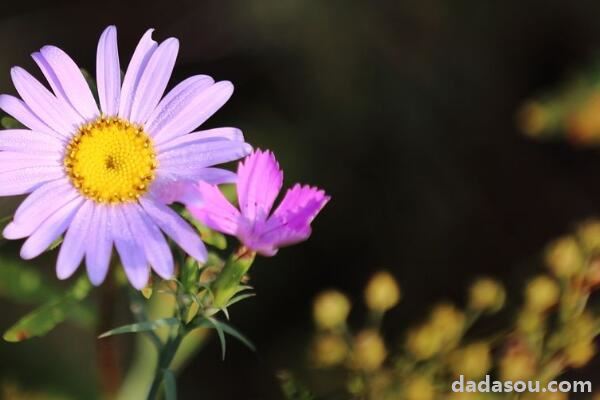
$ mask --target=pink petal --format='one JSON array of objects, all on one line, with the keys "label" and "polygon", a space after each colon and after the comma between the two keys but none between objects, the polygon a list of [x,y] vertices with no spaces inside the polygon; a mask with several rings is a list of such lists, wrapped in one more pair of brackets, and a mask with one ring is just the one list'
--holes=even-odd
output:
[{"label": "pink petal", "polygon": [[264,221],[268,216],[276,197],[281,189],[283,181],[283,173],[273,154],[268,151],[263,152],[258,149],[240,163],[238,169],[238,181],[237,185],[238,199],[242,213],[249,221]]},{"label": "pink petal", "polygon": [[240,213],[224,196],[217,186],[211,185],[200,181],[197,186],[199,201],[197,204],[188,204],[187,207],[191,214],[197,219],[212,229],[231,235],[235,235],[239,229]]}]

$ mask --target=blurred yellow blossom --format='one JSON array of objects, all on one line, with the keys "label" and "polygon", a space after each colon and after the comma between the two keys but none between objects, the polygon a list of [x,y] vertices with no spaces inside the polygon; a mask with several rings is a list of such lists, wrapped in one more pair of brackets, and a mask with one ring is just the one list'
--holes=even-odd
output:
[{"label": "blurred yellow blossom", "polygon": [[587,364],[594,356],[596,352],[595,344],[591,341],[585,341],[582,340],[571,343],[565,349],[565,354],[567,362],[570,366],[575,368],[579,368]]},{"label": "blurred yellow blossom", "polygon": [[555,280],[545,275],[542,275],[535,278],[529,282],[525,290],[526,306],[531,311],[543,312],[557,304],[560,296],[560,288]]},{"label": "blurred yellow blossom", "polygon": [[375,274],[369,281],[366,287],[364,295],[367,306],[372,310],[380,312],[385,312],[399,303],[401,294],[400,289],[396,281],[392,275],[384,270]]},{"label": "blurred yellow blossom", "polygon": [[408,378],[405,387],[404,398],[407,400],[436,400],[436,395],[435,388],[432,382],[427,378],[423,376],[413,376]]},{"label": "blurred yellow blossom", "polygon": [[470,289],[469,296],[469,307],[474,310],[481,311],[487,311],[494,312],[500,310],[504,305],[506,294],[502,285],[495,280],[488,278],[481,278],[474,282]]},{"label": "blurred yellow blossom", "polygon": [[600,286],[600,257],[594,257],[590,263],[585,275],[585,281],[587,285],[591,288],[595,288]]},{"label": "blurred yellow blossom", "polygon": [[489,344],[485,342],[476,342],[459,349],[458,349],[451,353],[449,360],[450,360],[450,367],[455,376],[463,375],[469,379],[477,379],[485,375],[491,367],[492,362],[491,351]]},{"label": "blurred yellow blossom", "polygon": [[571,236],[565,236],[551,243],[546,250],[545,259],[547,265],[554,275],[560,278],[570,278],[581,270],[583,266],[584,258],[577,240]]},{"label": "blurred yellow blossom", "polygon": [[521,130],[530,137],[538,137],[547,128],[549,116],[548,113],[542,105],[538,102],[530,101],[525,104],[521,109],[518,116],[518,123]]},{"label": "blurred yellow blossom", "polygon": [[515,349],[511,349],[504,354],[499,362],[500,379],[506,381],[527,380],[533,377],[536,372],[536,361],[534,355],[530,352],[523,348],[517,348]]},{"label": "blurred yellow blossom", "polygon": [[600,94],[596,92],[588,96],[580,106],[574,109],[567,119],[566,124],[567,132],[570,139],[577,143],[584,144],[589,144],[598,143],[600,140],[600,113],[597,112],[600,108]]},{"label": "blurred yellow blossom", "polygon": [[353,351],[353,367],[360,370],[371,371],[378,369],[382,364],[387,356],[387,352],[385,344],[379,333],[373,330],[364,330],[357,335],[354,340]]},{"label": "blurred yellow blossom", "polygon": [[517,317],[516,324],[517,330],[521,332],[526,334],[530,334],[535,332],[539,332],[544,326],[544,317],[538,312],[527,309],[523,309],[525,310],[520,311]]},{"label": "blurred yellow blossom", "polygon": [[598,252],[600,249],[600,221],[593,219],[580,224],[577,230],[577,235],[585,250],[589,252]]},{"label": "blurred yellow blossom", "polygon": [[324,333],[317,336],[313,344],[312,354],[315,364],[320,367],[329,367],[337,365],[341,363],[345,360],[348,353],[348,345],[345,339],[340,335],[332,333]]},{"label": "blurred yellow blossom", "polygon": [[430,323],[434,329],[438,330],[442,338],[442,345],[449,348],[456,344],[462,336],[465,326],[466,319],[464,313],[451,304],[447,303],[443,303],[436,306],[432,311],[430,319]]},{"label": "blurred yellow blossom", "polygon": [[432,357],[441,351],[443,344],[442,342],[443,338],[439,329],[430,324],[425,324],[412,329],[408,333],[406,343],[407,350],[418,360],[424,360]]},{"label": "blurred yellow blossom", "polygon": [[316,324],[319,328],[326,329],[330,329],[338,327],[344,324],[348,316],[351,307],[349,299],[341,292],[334,290],[327,290],[318,295],[314,300],[313,309],[313,317]]}]

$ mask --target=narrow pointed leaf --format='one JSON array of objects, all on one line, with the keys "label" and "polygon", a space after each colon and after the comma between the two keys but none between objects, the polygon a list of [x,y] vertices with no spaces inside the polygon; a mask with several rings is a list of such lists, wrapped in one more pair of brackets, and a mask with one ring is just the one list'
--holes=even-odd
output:
[{"label": "narrow pointed leaf", "polygon": [[176,318],[165,318],[156,320],[137,323],[127,325],[116,328],[101,334],[98,338],[105,338],[111,336],[120,334],[133,333],[152,331],[162,327],[168,327],[178,325],[180,321]]}]

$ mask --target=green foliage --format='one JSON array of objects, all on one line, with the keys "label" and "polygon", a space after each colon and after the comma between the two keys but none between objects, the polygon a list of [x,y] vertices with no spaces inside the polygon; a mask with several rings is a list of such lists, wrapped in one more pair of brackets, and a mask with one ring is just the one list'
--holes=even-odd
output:
[{"label": "green foliage", "polygon": [[21,261],[6,259],[0,259],[0,296],[4,297],[12,301],[20,303],[40,303],[48,301],[58,296],[58,291],[48,280],[44,280],[39,270]]},{"label": "green foliage", "polygon": [[0,125],[5,129],[18,129],[25,128],[20,122],[13,118],[9,116],[5,116],[0,119]]},{"label": "green foliage", "polygon": [[280,381],[280,385],[285,398],[285,399],[290,400],[316,400],[316,398],[306,387],[296,380],[292,374],[286,371],[278,373],[278,377]]},{"label": "green foliage", "polygon": [[19,342],[34,337],[43,336],[67,319],[70,319],[84,326],[88,326],[92,325],[94,317],[92,312],[79,303],[86,298],[91,289],[91,285],[86,277],[82,277],[63,295],[44,304],[35,310],[23,317],[19,321],[6,331],[3,337],[7,342]]},{"label": "green foliage", "polygon": [[163,373],[163,378],[165,394],[165,400],[176,400],[177,396],[176,383],[175,377],[172,371],[166,368]]},{"label": "green foliage", "polygon": [[165,327],[170,327],[178,325],[180,322],[178,319],[173,317],[174,318],[165,318],[152,321],[148,321],[125,325],[108,331],[101,334],[98,338],[104,338],[116,335],[130,333],[135,333],[153,331],[160,328]]}]

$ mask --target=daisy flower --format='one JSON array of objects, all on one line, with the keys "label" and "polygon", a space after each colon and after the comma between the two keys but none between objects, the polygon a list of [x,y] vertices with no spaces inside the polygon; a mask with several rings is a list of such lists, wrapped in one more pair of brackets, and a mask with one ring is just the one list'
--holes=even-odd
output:
[{"label": "daisy flower", "polygon": [[199,182],[196,187],[198,191],[200,201],[188,203],[187,207],[193,216],[214,230],[237,237],[247,248],[265,256],[274,256],[280,247],[297,243],[306,240],[311,234],[311,222],[330,199],[323,190],[305,185],[296,184],[287,192],[279,205],[271,215],[272,206],[282,187],[283,173],[272,152],[258,150],[249,155],[244,161],[240,162],[238,168],[237,193],[240,209],[236,209],[224,196],[217,186],[204,182]]},{"label": "daisy flower", "polygon": [[2,232],[7,239],[27,238],[21,249],[21,258],[31,259],[45,251],[51,243],[65,233],[56,264],[57,277],[64,279],[72,275],[84,259],[91,282],[98,286],[106,277],[114,243],[130,283],[138,290],[148,283],[151,267],[161,278],[172,278],[174,262],[165,234],[191,256],[201,261],[206,258],[206,250],[198,235],[167,203],[177,200],[164,195],[174,182],[203,181],[214,183],[231,182],[235,177],[234,173],[211,166],[241,158],[252,151],[239,130],[234,128],[221,128],[192,132],[222,106],[232,94],[233,86],[229,81],[216,82],[209,76],[197,75],[184,80],[163,97],[175,63],[179,45],[177,39],[169,38],[159,44],[152,39],[153,30],[148,30],[139,41],[122,80],[118,52],[116,27],[110,26],[102,34],[98,43],[96,73],[98,103],[77,65],[65,52],[55,46],[46,46],[31,55],[47,80],[52,92],[21,67],[11,69],[12,80],[21,99],[8,95],[0,95],[0,107],[29,129],[0,130],[0,196],[29,195],[17,209],[13,220]]}]

